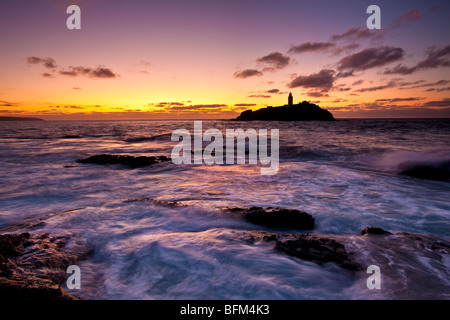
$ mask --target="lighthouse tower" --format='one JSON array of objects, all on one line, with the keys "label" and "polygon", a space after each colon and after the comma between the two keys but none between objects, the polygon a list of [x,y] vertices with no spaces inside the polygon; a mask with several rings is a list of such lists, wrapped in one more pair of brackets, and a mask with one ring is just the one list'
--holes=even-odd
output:
[{"label": "lighthouse tower", "polygon": [[293,106],[293,98],[292,93],[289,93],[288,102],[288,106],[291,107]]}]

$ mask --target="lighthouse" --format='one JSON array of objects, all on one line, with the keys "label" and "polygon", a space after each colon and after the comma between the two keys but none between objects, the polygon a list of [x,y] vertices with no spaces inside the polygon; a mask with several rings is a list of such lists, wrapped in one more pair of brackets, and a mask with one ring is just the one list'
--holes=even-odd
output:
[{"label": "lighthouse", "polygon": [[293,105],[293,98],[292,93],[289,93],[288,102],[288,107],[292,107]]}]

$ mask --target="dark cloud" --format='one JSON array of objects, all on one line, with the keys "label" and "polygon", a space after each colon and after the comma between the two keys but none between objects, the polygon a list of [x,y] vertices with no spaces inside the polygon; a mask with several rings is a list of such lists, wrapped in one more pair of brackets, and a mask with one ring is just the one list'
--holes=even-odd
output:
[{"label": "dark cloud", "polygon": [[76,106],[65,106],[62,108],[73,109],[86,109],[84,107]]},{"label": "dark cloud", "polygon": [[62,75],[68,76],[72,76],[74,77],[78,75],[79,74],[74,71],[60,71],[59,73]]},{"label": "dark cloud", "polygon": [[21,114],[27,111],[24,110],[0,110],[0,113],[18,114]]},{"label": "dark cloud", "polygon": [[79,66],[77,67],[69,67],[69,70],[61,70],[59,73],[62,75],[75,77],[80,75],[84,76],[88,76],[92,78],[114,78],[118,76],[117,74],[116,74],[108,68],[102,67],[98,67],[94,69],[87,67],[83,67]]},{"label": "dark cloud", "polygon": [[54,77],[53,76],[53,75],[49,73],[43,73],[42,76],[46,78]]},{"label": "dark cloud", "polygon": [[98,78],[115,78],[117,75],[109,69],[108,68],[98,67],[98,68],[94,70],[89,74],[91,77]]},{"label": "dark cloud", "polygon": [[339,72],[336,76],[337,78],[341,78],[350,77],[354,76],[354,70],[350,70],[352,71]]},{"label": "dark cloud", "polygon": [[82,89],[78,87],[74,87],[71,89],[76,90],[80,90]]},{"label": "dark cloud", "polygon": [[371,30],[369,29],[365,26],[362,26],[358,27],[352,27],[345,32],[341,34],[333,34],[330,38],[331,41],[345,40],[350,41],[359,41],[365,39],[372,39],[374,40],[382,38],[384,34],[385,33],[381,30]]},{"label": "dark cloud", "polygon": [[[114,78],[118,76],[118,74],[116,74],[110,69],[102,66],[98,66],[97,68],[84,67],[80,66],[76,67],[71,66],[66,70],[59,70],[59,74],[67,76],[77,77],[75,76],[83,75],[88,76],[94,78]],[[32,56],[26,58],[27,64],[41,64],[45,67],[49,69],[53,69],[53,70],[57,69],[57,65],[54,59],[50,58],[43,58]],[[43,73],[42,76],[45,77],[52,77],[51,73]]]},{"label": "dark cloud", "polygon": [[343,92],[350,91],[352,89],[349,87],[344,86],[346,85],[339,85],[335,87],[332,89],[336,91]]},{"label": "dark cloud", "polygon": [[304,76],[299,76],[290,82],[288,85],[289,88],[294,88],[298,87],[319,89],[324,92],[329,90],[333,87],[335,79],[335,71],[328,69],[324,69],[317,73]]},{"label": "dark cloud", "polygon": [[263,73],[255,69],[247,69],[239,72],[235,72],[234,75],[237,78],[246,78],[254,76],[262,76],[263,74]]},{"label": "dark cloud", "polygon": [[152,107],[165,108],[172,106],[182,106],[186,105],[182,102],[160,102],[158,103],[149,103],[148,105]]},{"label": "dark cloud", "polygon": [[281,93],[279,89],[273,89],[266,91],[266,93],[277,94]]},{"label": "dark cloud", "polygon": [[359,81],[354,81],[356,82],[352,83],[352,87],[353,86],[361,85],[364,81],[365,80],[357,80]]},{"label": "dark cloud", "polygon": [[267,72],[276,72],[277,70],[276,68],[270,67],[266,67],[264,68],[260,71],[264,73]]},{"label": "dark cloud", "polygon": [[377,99],[376,102],[387,102],[391,103],[400,102],[406,102],[423,100],[425,98],[415,97],[410,97],[406,98],[402,98],[386,99]]},{"label": "dark cloud", "polygon": [[396,80],[391,80],[391,81],[387,83],[384,85],[370,87],[358,89],[354,91],[356,92],[371,92],[385,89],[397,87],[398,83]]},{"label": "dark cloud", "polygon": [[418,63],[414,66],[408,67],[402,65],[398,65],[391,69],[386,70],[383,74],[397,74],[406,75],[411,74],[419,70],[432,69],[440,67],[450,67],[450,44],[441,48],[437,48],[434,46],[428,48],[426,58]]},{"label": "dark cloud", "polygon": [[289,65],[291,58],[287,56],[285,56],[279,52],[274,52],[263,57],[259,58],[256,60],[257,62],[267,64],[274,68],[281,69]]},{"label": "dark cloud", "polygon": [[423,106],[426,107],[450,107],[450,98],[445,98],[445,99],[438,101],[430,101],[424,104]]},{"label": "dark cloud", "polygon": [[312,52],[323,51],[327,51],[331,48],[335,47],[337,45],[331,42],[305,42],[301,44],[296,46],[292,46],[289,50],[288,52],[291,53],[297,53]]},{"label": "dark cloud", "polygon": [[446,87],[442,88],[432,88],[425,90],[428,92],[434,91],[439,92],[450,91],[450,87]]},{"label": "dark cloud", "polygon": [[0,106],[7,107],[14,107],[19,105],[20,104],[6,101],[0,101]]},{"label": "dark cloud", "polygon": [[318,91],[311,91],[307,92],[307,94],[308,96],[317,98],[320,97],[329,97],[329,95],[325,93]]},{"label": "dark cloud", "polygon": [[422,16],[421,11],[416,9],[412,9],[407,12],[401,16],[397,19],[393,21],[392,26],[392,28],[397,28],[412,22],[416,22],[420,20]]},{"label": "dark cloud", "polygon": [[450,84],[450,80],[441,80],[434,82],[428,82],[428,83],[423,80],[417,80],[419,81],[411,82],[406,82],[399,84],[399,89],[403,90],[408,89],[413,89],[420,88],[433,87],[447,85],[449,82]]},{"label": "dark cloud", "polygon": [[180,106],[169,106],[170,110],[185,111],[197,111],[201,110],[220,109],[228,106],[225,104],[212,104],[210,105],[200,105]]},{"label": "dark cloud", "polygon": [[239,104],[235,104],[236,107],[245,107],[256,106],[256,104],[248,103],[241,103]]},{"label": "dark cloud", "polygon": [[247,97],[252,98],[271,98],[271,96],[269,95],[264,95],[261,94],[257,95],[250,95]]},{"label": "dark cloud", "polygon": [[341,59],[338,63],[338,70],[343,71],[360,71],[368,69],[385,65],[397,60],[404,58],[404,51],[402,48],[394,47],[382,46],[384,47],[373,48],[369,48],[351,55],[345,57]]},{"label": "dark cloud", "polygon": [[49,58],[43,58],[32,56],[26,58],[28,64],[41,64],[45,67],[50,69],[54,69],[58,66],[57,65],[54,59],[47,57]]}]

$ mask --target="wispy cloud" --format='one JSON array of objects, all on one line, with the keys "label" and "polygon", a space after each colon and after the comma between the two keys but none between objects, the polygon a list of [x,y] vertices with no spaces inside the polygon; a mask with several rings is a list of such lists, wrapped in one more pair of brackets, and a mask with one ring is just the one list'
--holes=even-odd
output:
[{"label": "wispy cloud", "polygon": [[246,107],[255,106],[258,104],[248,103],[238,103],[240,104],[235,104],[236,107]]},{"label": "wispy cloud", "polygon": [[269,95],[265,95],[259,94],[255,95],[257,94],[253,95],[250,95],[247,97],[252,98],[271,98],[271,96]]},{"label": "wispy cloud", "polygon": [[438,101],[430,101],[424,104],[425,107],[450,107],[450,98],[445,98],[445,99]]},{"label": "wispy cloud", "polygon": [[419,62],[414,66],[410,67],[399,65],[391,69],[386,70],[384,73],[387,74],[395,74],[408,75],[420,70],[431,69],[442,67],[450,67],[450,44],[441,48],[436,48],[436,46],[433,46],[427,49],[427,53],[425,59]]},{"label": "wispy cloud", "polygon": [[398,81],[394,80],[392,80],[387,83],[383,85],[368,87],[355,90],[355,92],[359,92],[361,93],[366,92],[370,92],[387,89],[396,87],[398,85]]},{"label": "wispy cloud", "polygon": [[[110,69],[103,66],[99,66],[95,68],[78,66],[79,67],[75,67],[71,66],[66,69],[60,69],[56,62],[53,58],[42,58],[34,56],[26,57],[27,64],[42,65],[46,68],[55,71],[59,69],[59,73],[60,75],[76,77],[81,75],[99,79],[114,78],[119,76]],[[42,76],[48,78],[53,77],[53,74],[47,72],[42,74]]]},{"label": "wispy cloud", "polygon": [[352,27],[343,33],[341,34],[333,34],[330,38],[331,41],[338,41],[342,40],[351,41],[358,41],[366,39],[375,40],[381,39],[384,35],[384,31],[382,30],[370,30],[365,26],[360,26],[358,27]]},{"label": "wispy cloud", "polygon": [[422,14],[420,10],[416,9],[413,9],[408,11],[392,22],[391,26],[392,28],[396,28],[401,27],[407,24],[419,21],[422,17]]},{"label": "wispy cloud", "polygon": [[351,72],[356,71],[361,71],[376,67],[380,67],[398,60],[403,58],[405,54],[403,48],[384,46],[383,47],[373,48],[369,48],[342,58],[338,63],[338,70],[343,71]]},{"label": "wispy cloud", "polygon": [[0,106],[7,107],[13,107],[20,106],[18,105],[20,104],[11,102],[5,101],[0,101]]},{"label": "wispy cloud", "polygon": [[296,54],[307,52],[314,52],[327,51],[331,48],[337,47],[336,46],[336,44],[331,42],[305,42],[296,46],[292,46],[288,51],[290,53],[298,53]]},{"label": "wispy cloud", "polygon": [[261,76],[264,74],[258,70],[254,69],[246,69],[242,71],[235,72],[234,75],[237,78],[246,78],[256,76]]}]

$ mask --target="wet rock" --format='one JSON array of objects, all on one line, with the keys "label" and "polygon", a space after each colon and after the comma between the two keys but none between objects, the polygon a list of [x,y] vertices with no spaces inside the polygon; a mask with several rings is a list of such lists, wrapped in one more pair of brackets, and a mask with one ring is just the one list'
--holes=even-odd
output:
[{"label": "wet rock", "polygon": [[399,168],[399,174],[416,178],[432,180],[445,181],[450,181],[450,161],[442,161],[440,162],[430,163],[408,162],[402,164]]},{"label": "wet rock", "polygon": [[305,260],[315,262],[320,264],[332,262],[337,264],[346,269],[354,271],[362,270],[361,265],[353,260],[352,254],[346,251],[345,246],[336,240],[324,236],[320,236],[309,234],[290,234],[286,235],[282,234],[272,235],[274,234],[263,237],[263,240],[268,241],[276,241],[275,249],[286,254]]},{"label": "wet rock", "polygon": [[154,165],[155,164],[164,162],[171,161],[171,158],[164,156],[138,156],[136,157],[128,155],[120,155],[104,154],[91,156],[85,159],[78,159],[77,162],[84,164],[88,164],[109,165],[120,164],[132,168],[140,168]]},{"label": "wet rock", "polygon": [[299,230],[310,230],[314,228],[314,219],[310,214],[298,210],[274,207],[249,207],[245,208],[235,207],[228,207],[223,209],[230,213],[243,216],[248,221],[263,226],[274,228],[287,228]]},{"label": "wet rock", "polygon": [[361,235],[371,234],[382,235],[388,235],[393,234],[390,232],[377,227],[370,226],[365,228],[361,231]]},{"label": "wet rock", "polygon": [[71,241],[69,237],[52,237],[46,233],[38,235],[32,236],[28,233],[21,234],[6,234],[0,235],[0,296],[6,299],[33,300],[69,300],[77,299],[61,288],[61,284],[67,279],[67,275],[66,271],[68,266],[74,264],[88,255],[89,251],[79,245],[71,243],[69,250],[66,245]]}]

